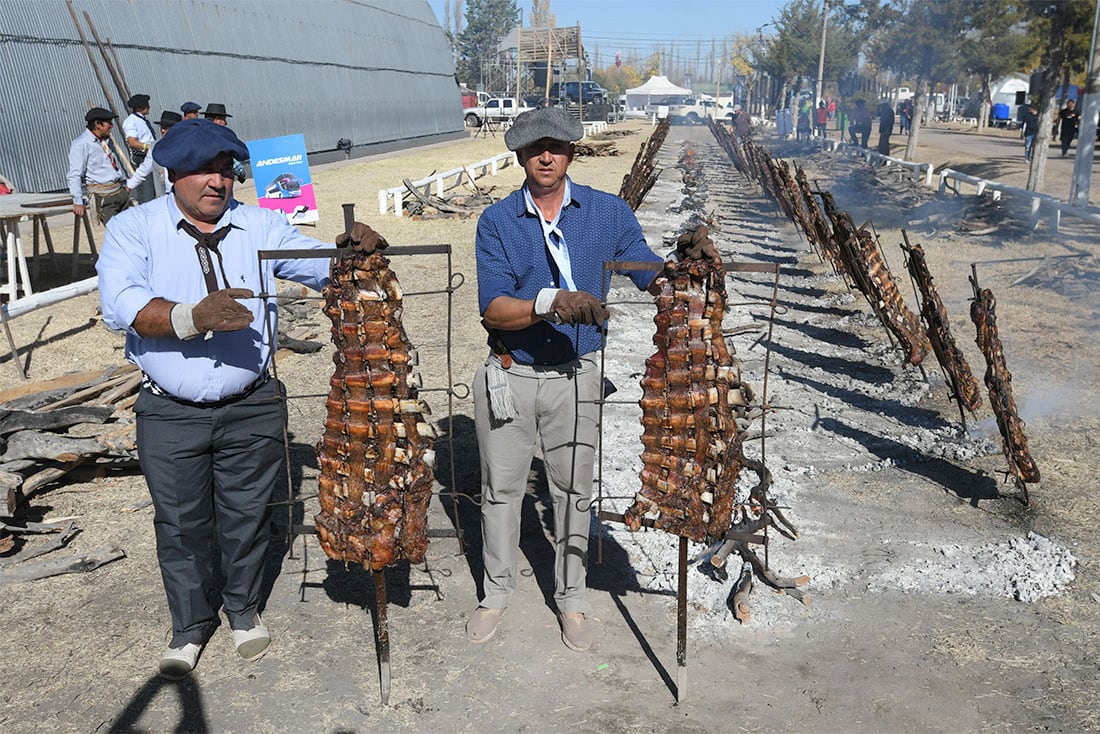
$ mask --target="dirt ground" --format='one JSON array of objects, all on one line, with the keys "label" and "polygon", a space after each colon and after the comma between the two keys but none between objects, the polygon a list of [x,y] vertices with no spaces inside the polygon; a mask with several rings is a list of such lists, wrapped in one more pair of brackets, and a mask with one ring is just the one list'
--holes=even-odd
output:
[{"label": "dirt ground", "polygon": [[[998,324],[1033,454],[1043,475],[1026,509],[1000,475],[1006,464],[987,407],[964,433],[937,366],[906,368],[864,302],[847,290],[756,188],[728,166],[706,128],[673,127],[660,158],[665,171],[638,214],[649,241],[660,252],[694,212],[716,217],[715,240],[728,259],[782,265],[769,375],[768,459],[780,501],[802,534],[796,542],[773,539],[768,560],[783,575],[810,575],[808,607],[756,584],[750,624],[740,625],[723,609],[724,588],[691,570],[687,686],[677,691],[674,538],[650,531],[635,538],[608,523],[594,524],[604,555],[589,571],[598,641],[582,655],[562,646],[551,603],[546,489],[537,460],[523,523],[524,578],[495,638],[480,647],[464,640],[463,622],[476,603],[480,566],[476,508],[468,499],[433,501],[429,526],[465,530],[466,556],[454,538],[435,538],[424,565],[386,569],[393,678],[389,706],[382,706],[373,634],[374,588],[369,574],[328,561],[310,535],[271,548],[264,617],[275,638],[268,655],[253,664],[238,660],[227,632],[219,629],[189,680],[168,684],[154,673],[170,629],[155,558],[150,510],[120,512],[147,492],[137,472],[71,477],[33,498],[31,519],[77,516],[82,531],[62,554],[120,545],[127,557],[91,572],[5,586],[0,653],[8,672],[0,698],[3,731],[668,731],[1076,731],[1100,728],[1100,597],[1096,442],[1100,303],[1088,284],[1069,278],[1056,287],[1011,286],[1043,257],[1098,245],[1097,231],[1071,225],[1058,238],[1026,232],[1008,205],[980,215],[998,226],[991,235],[964,235],[956,227],[974,201],[945,198],[866,165],[765,139],[780,154],[797,159],[857,222],[873,219],[892,267],[913,304],[898,245],[902,227],[924,248],[958,340],[977,375],[985,370],[968,316],[971,264],[998,299]],[[475,307],[474,219],[413,221],[377,214],[376,190],[503,151],[502,139],[470,140],[314,171],[322,218],[315,235],[329,241],[341,228],[339,204],[356,201],[359,215],[396,245],[450,243],[462,282],[450,306],[441,294],[407,297],[404,317],[429,389],[446,387],[449,322],[452,383],[468,383],[485,349]],[[94,294],[25,315],[11,323],[21,358],[35,380],[122,363],[122,339],[99,325]],[[283,356],[277,368],[290,393],[291,487],[303,503],[276,508],[277,536],[316,513],[314,445],[323,422],[323,398],[294,397],[327,392],[331,350]],[[445,391],[424,393],[447,440],[439,440],[437,478],[444,489],[477,495],[478,473],[470,403],[459,385],[450,422]],[[611,375],[625,397],[641,394],[631,382],[650,350],[652,306],[613,303]],[[628,495],[637,485],[637,409],[623,404],[605,416],[606,489]],[[569,171],[577,181],[615,192],[649,127],[625,122],[632,135],[615,139],[623,155],[577,160]],[[440,290],[448,283],[444,257],[393,258],[405,292]],[[770,284],[733,277],[727,327],[760,321]],[[762,381],[764,346],[759,328],[730,339],[750,381]],[[703,163],[706,175],[687,206],[678,163],[687,145]],[[506,167],[492,182],[501,196],[520,183],[520,171]],[[9,357],[0,360],[0,390],[20,384]]]}]

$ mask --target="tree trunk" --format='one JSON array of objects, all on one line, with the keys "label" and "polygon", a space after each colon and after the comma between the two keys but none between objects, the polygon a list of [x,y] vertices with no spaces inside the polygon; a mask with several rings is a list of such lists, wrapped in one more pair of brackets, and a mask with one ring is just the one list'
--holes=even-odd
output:
[{"label": "tree trunk", "polygon": [[913,116],[910,124],[910,128],[905,153],[905,159],[911,161],[915,161],[920,127],[926,102],[926,91],[927,83],[922,79],[918,79],[916,92],[913,101]]}]

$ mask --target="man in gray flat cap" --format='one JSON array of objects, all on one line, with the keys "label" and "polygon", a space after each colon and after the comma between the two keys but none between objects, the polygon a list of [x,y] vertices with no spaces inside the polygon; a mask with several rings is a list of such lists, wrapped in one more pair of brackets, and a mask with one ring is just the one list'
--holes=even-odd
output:
[{"label": "man in gray flat cap", "polygon": [[[155,162],[168,170],[173,190],[166,196],[127,211],[110,221],[97,265],[103,317],[106,325],[126,332],[126,357],[142,370],[142,386],[135,407],[140,463],[153,501],[157,553],[171,617],[172,637],[159,662],[161,676],[174,679],[189,675],[219,622],[219,606],[225,609],[237,654],[250,661],[266,652],[271,635],[260,617],[262,571],[270,534],[270,501],[283,470],[285,418],[282,387],[269,376],[277,331],[275,303],[254,297],[279,277],[319,290],[329,279],[329,259],[288,257],[257,262],[257,250],[317,249],[327,244],[299,233],[281,213],[243,204],[233,198],[233,161],[248,158],[247,148],[229,128],[199,118],[176,122],[151,151]],[[350,233],[337,236],[337,245],[351,244],[362,251],[377,241],[366,226],[357,222]],[[219,597],[214,570],[213,547],[219,548],[225,581]]]},{"label": "man in gray flat cap", "polygon": [[[575,152],[573,142],[583,136],[583,126],[560,106],[521,113],[504,137],[527,174],[523,187],[484,211],[477,225],[476,252],[480,309],[491,352],[474,377],[475,417],[482,476],[483,598],[466,623],[468,639],[480,643],[492,638],[516,588],[521,508],[535,451],[541,449],[554,508],[554,595],[564,644],[574,651],[588,650],[592,641],[586,580],[594,451],[598,435],[598,402],[604,396],[597,359],[603,327],[610,314],[600,301],[604,288],[603,261],[661,261],[649,248],[631,208],[619,197],[574,183],[566,174]],[[654,277],[653,271],[626,272],[639,289],[647,289]]]}]

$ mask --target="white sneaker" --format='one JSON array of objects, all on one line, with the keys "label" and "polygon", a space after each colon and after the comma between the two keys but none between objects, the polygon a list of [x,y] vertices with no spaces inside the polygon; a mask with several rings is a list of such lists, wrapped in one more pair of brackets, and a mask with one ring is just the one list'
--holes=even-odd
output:
[{"label": "white sneaker", "polygon": [[255,615],[254,620],[254,626],[247,630],[232,630],[233,641],[239,655],[246,660],[251,661],[259,659],[266,651],[270,643],[270,635],[268,629],[263,625],[260,615]]},{"label": "white sneaker", "polygon": [[178,680],[187,676],[195,667],[203,648],[202,646],[194,643],[186,643],[182,647],[176,648],[169,647],[160,658],[159,664],[160,676],[170,680]]}]

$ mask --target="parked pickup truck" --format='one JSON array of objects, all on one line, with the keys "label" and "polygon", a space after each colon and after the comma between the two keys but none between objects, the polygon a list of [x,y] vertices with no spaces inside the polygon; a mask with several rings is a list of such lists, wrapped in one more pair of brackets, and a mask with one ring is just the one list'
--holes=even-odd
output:
[{"label": "parked pickup truck", "polygon": [[683,120],[691,124],[698,124],[709,118],[719,120],[732,120],[734,110],[719,108],[714,100],[688,99],[679,104],[669,105],[668,112],[669,117],[672,121]]},{"label": "parked pickup truck", "polygon": [[523,105],[512,98],[490,98],[485,104],[463,109],[463,115],[466,126],[471,127],[479,127],[487,121],[500,122],[511,119],[520,114],[534,108]]}]

